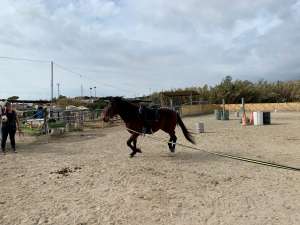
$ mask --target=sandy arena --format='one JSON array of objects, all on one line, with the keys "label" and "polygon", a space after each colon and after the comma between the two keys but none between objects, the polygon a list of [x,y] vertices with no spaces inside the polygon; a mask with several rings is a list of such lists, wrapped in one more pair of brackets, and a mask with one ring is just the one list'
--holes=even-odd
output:
[{"label": "sandy arena", "polygon": [[[108,128],[69,134],[63,138],[52,138],[48,141],[46,137],[36,139],[28,137],[18,139],[19,154],[8,153],[0,156],[0,225],[29,225],[38,224],[69,225],[119,225],[123,224],[134,225],[203,225],[207,224],[246,225],[300,225],[300,173],[217,157],[201,152],[178,147],[175,154],[170,154],[167,145],[145,138],[139,138],[138,143],[144,153],[130,160],[129,151],[125,143],[129,135],[123,127]],[[211,151],[222,152],[300,167],[300,113],[272,113],[272,126],[242,128],[237,119],[224,122],[215,120],[213,115],[183,119],[188,128],[194,128],[197,121],[205,122],[206,133],[195,136],[198,147]],[[187,143],[181,132],[177,127],[178,142]],[[166,134],[159,132],[155,136],[169,139]]]}]

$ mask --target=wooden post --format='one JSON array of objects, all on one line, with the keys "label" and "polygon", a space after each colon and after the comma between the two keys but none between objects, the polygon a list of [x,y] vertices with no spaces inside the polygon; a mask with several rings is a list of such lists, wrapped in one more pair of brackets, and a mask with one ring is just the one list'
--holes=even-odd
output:
[{"label": "wooden post", "polygon": [[244,114],[245,111],[245,105],[244,98],[242,98],[241,102],[242,100],[242,110]]}]

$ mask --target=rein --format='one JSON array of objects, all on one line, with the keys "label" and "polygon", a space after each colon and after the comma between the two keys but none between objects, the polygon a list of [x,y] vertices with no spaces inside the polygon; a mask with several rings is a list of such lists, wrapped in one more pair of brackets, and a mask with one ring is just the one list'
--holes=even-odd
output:
[{"label": "rein", "polygon": [[163,139],[150,136],[150,135],[139,132],[136,131],[128,128],[126,128],[127,130],[132,132],[143,136],[156,141],[170,144],[175,144],[179,146],[193,150],[205,152],[205,153],[217,156],[219,157],[228,158],[240,161],[257,164],[271,167],[275,168],[286,169],[284,170],[300,171],[300,168],[293,167],[276,163],[269,162],[265,161],[259,160],[243,157],[233,155],[229,154],[216,152],[212,152],[192,146],[187,145],[180,143],[175,143],[167,141],[166,141]]}]

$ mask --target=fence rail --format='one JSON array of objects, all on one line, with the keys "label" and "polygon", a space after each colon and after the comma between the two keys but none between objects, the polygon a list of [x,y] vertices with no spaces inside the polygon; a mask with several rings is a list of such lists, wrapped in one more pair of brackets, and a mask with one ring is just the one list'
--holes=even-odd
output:
[{"label": "fence rail", "polygon": [[121,124],[121,120],[120,117],[115,117],[111,119],[109,123],[104,123],[101,119],[101,110],[93,111],[73,111],[67,110],[69,111],[65,111],[57,113],[52,113],[51,117],[47,116],[47,118],[41,119],[37,119],[33,117],[21,117],[20,120],[25,131],[29,131],[33,130],[40,134],[44,134],[51,133],[54,131],[59,130],[70,131],[81,130],[85,128],[100,128],[109,127]]}]

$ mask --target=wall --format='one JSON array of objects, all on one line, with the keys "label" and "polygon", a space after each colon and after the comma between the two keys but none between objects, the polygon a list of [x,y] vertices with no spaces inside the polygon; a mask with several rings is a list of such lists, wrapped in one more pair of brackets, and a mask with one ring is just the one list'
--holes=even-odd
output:
[{"label": "wall", "polygon": [[213,113],[215,109],[221,109],[219,105],[211,104],[201,104],[199,105],[183,105],[180,110],[181,115],[184,116],[191,116],[204,114],[208,114]]},{"label": "wall", "polygon": [[[246,111],[276,111],[274,110],[281,111],[295,111],[300,112],[300,102],[296,102],[294,103],[259,103],[245,104],[245,107]],[[241,106],[240,104],[228,104],[225,106],[226,110],[233,111],[239,111]]]},{"label": "wall", "polygon": [[[276,111],[274,110],[281,111],[289,111],[300,112],[300,102],[296,102],[294,103],[259,103],[245,104],[245,107],[246,111]],[[180,110],[182,116],[193,116],[197,115],[213,113],[214,109],[221,109],[223,105],[209,104],[201,104],[199,105],[183,105]],[[232,112],[240,110],[241,104],[226,104],[225,106],[226,110],[228,110]]]}]

